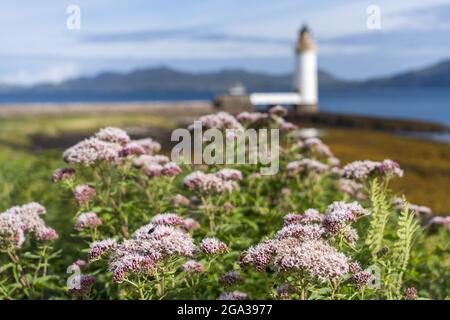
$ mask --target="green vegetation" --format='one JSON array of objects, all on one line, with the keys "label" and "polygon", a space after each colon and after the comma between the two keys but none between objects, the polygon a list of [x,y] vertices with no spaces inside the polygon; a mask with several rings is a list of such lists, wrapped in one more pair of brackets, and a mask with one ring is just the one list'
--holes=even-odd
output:
[{"label": "green vegetation", "polygon": [[[81,298],[136,299],[161,298],[215,298],[225,291],[239,290],[247,293],[250,298],[335,299],[401,299],[416,296],[412,289],[405,294],[406,288],[416,288],[419,298],[450,299],[450,280],[449,233],[443,226],[435,228],[419,227],[420,220],[408,208],[405,200],[402,211],[393,207],[393,197],[405,194],[409,202],[432,206],[436,213],[449,213],[450,203],[447,194],[450,172],[450,146],[443,144],[421,141],[368,131],[325,129],[323,138],[343,165],[354,160],[368,159],[380,161],[387,158],[395,159],[405,171],[404,178],[391,180],[389,174],[368,178],[360,184],[365,197],[359,198],[339,189],[339,178],[331,171],[322,169],[329,159],[313,149],[297,149],[296,142],[286,138],[283,142],[280,173],[274,177],[255,177],[258,168],[250,166],[236,166],[243,176],[238,182],[240,191],[211,193],[183,186],[183,177],[199,169],[193,166],[182,166],[183,171],[178,177],[162,176],[149,178],[149,172],[131,166],[132,157],[117,165],[105,162],[85,168],[72,164],[77,170],[76,177],[53,184],[50,179],[55,169],[66,165],[61,158],[61,149],[39,150],[32,145],[33,135],[42,134],[53,137],[69,133],[89,135],[106,126],[129,127],[174,128],[177,124],[165,118],[136,115],[89,116],[18,118],[0,120],[0,213],[13,206],[38,201],[46,207],[48,212],[44,217],[46,224],[57,230],[60,238],[51,246],[41,245],[28,235],[22,251],[10,248],[0,253],[0,296],[8,298],[67,298],[66,268],[77,259],[86,259],[90,242],[111,237],[121,243],[140,227],[145,225],[158,213],[173,212],[183,218],[195,218],[201,227],[188,233],[198,246],[205,237],[217,237],[228,245],[228,251],[222,250],[211,257],[207,252],[211,244],[196,258],[205,268],[205,274],[189,276],[179,268],[187,258],[174,255],[159,263],[155,271],[149,264],[147,273],[140,270],[125,276],[108,272],[106,260],[92,262],[83,272],[97,277],[96,283],[91,291],[78,294]],[[278,258],[295,256],[299,249],[325,251],[331,262],[349,268],[341,253],[353,261],[358,261],[363,269],[372,266],[379,268],[379,286],[365,287],[371,277],[364,270],[345,271],[351,278],[337,277],[329,272],[303,265],[289,270],[289,261]],[[288,229],[283,228],[283,217],[292,212],[299,213],[290,219],[318,218],[301,214],[313,207],[322,213],[341,214],[339,200],[360,202],[343,209],[351,211],[351,217],[342,217],[338,224],[331,220],[307,229],[315,237],[314,228],[326,228],[327,236],[323,239],[292,239]],[[86,211],[94,211],[104,223],[94,230],[88,228],[79,232],[74,229],[74,220]],[[265,239],[285,241],[286,246],[278,245],[276,250],[267,248],[271,260],[259,271],[261,250],[249,254],[248,247],[259,244],[265,255]],[[72,198],[76,184],[88,184],[96,189],[96,196],[85,203],[78,203]],[[224,273],[238,269],[237,260],[246,266],[241,273],[242,279],[225,288],[220,280]],[[189,206],[172,204],[175,193],[197,198]],[[219,165],[201,169],[212,175],[224,167]],[[297,172],[295,166],[312,166]],[[34,276],[19,277],[25,270]],[[298,163],[299,156],[307,158],[305,163]],[[144,235],[153,233],[152,229],[145,229]],[[21,264],[15,263],[20,256]]]}]

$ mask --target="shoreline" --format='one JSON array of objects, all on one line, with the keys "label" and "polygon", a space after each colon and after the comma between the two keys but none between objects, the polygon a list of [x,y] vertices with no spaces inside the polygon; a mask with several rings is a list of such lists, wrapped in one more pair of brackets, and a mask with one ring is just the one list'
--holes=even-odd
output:
[{"label": "shoreline", "polygon": [[[168,118],[180,122],[210,113],[220,111],[220,109],[215,109],[210,101],[203,100],[177,101],[123,102],[106,103],[102,102],[86,103],[51,103],[7,104],[0,105],[0,119],[4,121],[10,118],[76,115],[84,115],[88,116],[105,114],[131,114],[154,115]],[[302,127],[335,128],[355,129],[385,132],[417,139],[450,143],[450,129],[447,125],[428,121],[408,119],[389,118],[341,113],[319,112],[318,113],[299,115],[288,115],[287,120],[295,123]]]},{"label": "shoreline", "polygon": [[146,102],[122,102],[106,103],[102,102],[76,103],[33,103],[25,104],[21,103],[17,104],[0,104],[0,118],[28,116],[66,115],[70,114],[81,115],[97,114],[107,112],[116,114],[127,113],[143,113],[163,115],[170,115],[182,113],[186,113],[189,115],[194,115],[202,113],[212,112],[213,108],[211,102],[200,100],[193,100],[191,101],[176,101],[168,102],[164,101]]}]

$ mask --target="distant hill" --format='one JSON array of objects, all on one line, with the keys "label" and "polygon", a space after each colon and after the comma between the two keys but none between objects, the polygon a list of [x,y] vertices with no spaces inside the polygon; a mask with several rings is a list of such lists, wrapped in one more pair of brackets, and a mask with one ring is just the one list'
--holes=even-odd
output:
[{"label": "distant hill", "polygon": [[[259,72],[253,72],[240,69],[231,69],[214,72],[194,73],[179,71],[165,67],[160,67],[132,71],[128,73],[105,72],[93,77],[85,77],[68,80],[58,84],[41,84],[30,87],[9,86],[0,84],[0,97],[10,95],[19,95],[29,97],[50,95],[54,96],[99,95],[129,96],[136,94],[161,93],[165,94],[180,93],[203,94],[213,95],[224,92],[231,86],[238,82],[243,84],[249,92],[262,91],[286,91],[291,90],[292,74],[278,75],[271,75]],[[403,73],[387,77],[379,78],[361,82],[341,80],[324,71],[319,71],[319,85],[322,90],[327,88],[336,89],[360,88],[373,87],[450,87],[450,59],[423,69]]]},{"label": "distant hill", "polygon": [[363,82],[362,85],[372,87],[394,87],[392,86],[401,87],[450,87],[450,59],[428,67],[399,74],[388,77],[378,78]]},{"label": "distant hill", "polygon": [[[65,81],[60,84],[41,84],[26,88],[4,86],[0,86],[0,93],[58,94],[72,93],[101,94],[111,93],[118,94],[127,94],[145,92],[190,92],[194,93],[198,92],[215,94],[226,91],[230,87],[238,82],[243,84],[249,91],[285,91],[291,89],[292,75],[271,75],[263,73],[247,71],[242,69],[233,69],[204,73],[192,73],[179,71],[164,67],[159,67],[133,71],[129,73],[123,73],[105,72],[93,77],[84,77]],[[322,85],[334,85],[340,81],[324,71],[319,71],[319,80]]]}]

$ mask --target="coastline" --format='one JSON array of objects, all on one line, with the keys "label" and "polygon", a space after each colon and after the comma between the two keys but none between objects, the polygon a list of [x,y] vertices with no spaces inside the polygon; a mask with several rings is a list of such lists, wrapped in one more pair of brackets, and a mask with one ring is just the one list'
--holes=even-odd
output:
[{"label": "coastline", "polygon": [[[6,104],[0,105],[0,119],[28,117],[35,117],[75,115],[79,116],[108,114],[112,115],[123,114],[137,114],[166,117],[178,122],[185,122],[202,115],[219,111],[219,109],[215,109],[210,101],[204,100],[185,100],[179,101],[122,102],[107,103],[103,102],[85,103],[41,103],[19,104]],[[291,115],[286,118],[302,127],[335,128],[380,131],[416,139],[437,141],[450,143],[450,127],[444,124],[427,121],[386,117],[369,116],[340,113],[322,112],[300,115]]]},{"label": "coastline", "polygon": [[156,115],[168,116],[184,114],[197,115],[213,111],[211,103],[207,101],[196,100],[190,101],[175,101],[169,102],[165,101],[143,102],[124,102],[106,103],[102,102],[84,103],[54,103],[4,104],[0,105],[0,118],[32,116],[71,115],[69,114],[80,115],[87,114],[87,115],[107,113],[115,114],[130,113],[138,113]]}]

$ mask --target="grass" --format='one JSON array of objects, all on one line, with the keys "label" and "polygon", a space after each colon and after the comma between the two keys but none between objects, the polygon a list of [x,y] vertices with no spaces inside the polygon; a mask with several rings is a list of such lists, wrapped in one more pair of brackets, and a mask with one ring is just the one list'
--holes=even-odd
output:
[{"label": "grass", "polygon": [[79,115],[61,116],[63,115],[49,116],[17,117],[0,119],[0,143],[23,145],[29,143],[29,137],[33,134],[45,134],[51,136],[55,136],[64,132],[83,132],[92,131],[105,126],[143,126],[150,127],[171,128],[175,126],[175,122],[165,117],[151,116],[144,114],[104,114],[100,115],[96,114],[88,114],[84,115]]}]

